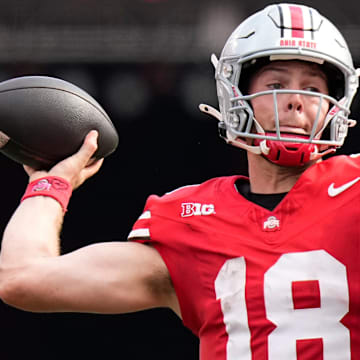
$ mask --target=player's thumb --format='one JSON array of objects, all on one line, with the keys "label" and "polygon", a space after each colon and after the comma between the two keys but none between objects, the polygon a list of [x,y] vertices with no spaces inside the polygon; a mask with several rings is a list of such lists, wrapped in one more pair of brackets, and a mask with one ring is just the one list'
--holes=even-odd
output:
[{"label": "player's thumb", "polygon": [[87,134],[81,147],[78,152],[74,155],[84,168],[87,164],[88,164],[95,153],[98,147],[97,141],[98,137],[98,133],[96,130],[92,130]]}]

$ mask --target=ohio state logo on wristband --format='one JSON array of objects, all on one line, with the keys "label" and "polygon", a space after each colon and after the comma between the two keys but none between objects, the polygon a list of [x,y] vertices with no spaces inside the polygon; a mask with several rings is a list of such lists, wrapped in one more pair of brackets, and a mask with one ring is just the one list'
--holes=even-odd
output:
[{"label": "ohio state logo on wristband", "polygon": [[64,179],[59,177],[50,176],[38,179],[30,183],[27,188],[24,195],[21,200],[22,201],[30,197],[37,196],[46,196],[51,197],[59,202],[62,207],[64,212],[66,212],[68,203],[70,199],[72,193],[72,189],[70,183]]},{"label": "ohio state logo on wristband", "polygon": [[47,179],[41,179],[43,180],[39,180],[32,188],[32,191],[39,191],[50,190],[51,185]]},{"label": "ohio state logo on wristband", "polygon": [[69,185],[70,184],[66,181],[62,179],[58,178],[53,178],[49,177],[51,178],[45,178],[38,180],[38,182],[33,186],[32,191],[50,191],[51,187],[52,187],[57,190],[64,190],[68,189]]}]

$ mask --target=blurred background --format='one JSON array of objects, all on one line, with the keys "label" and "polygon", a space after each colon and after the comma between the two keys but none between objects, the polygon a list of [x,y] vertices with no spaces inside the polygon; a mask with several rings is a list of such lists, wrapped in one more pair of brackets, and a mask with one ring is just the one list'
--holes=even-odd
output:
[{"label": "blurred background", "polygon": [[[216,121],[199,112],[198,104],[202,102],[217,106],[213,69],[209,60],[211,53],[219,54],[224,43],[231,32],[245,17],[271,3],[267,1],[163,0],[64,0],[60,1],[28,0],[0,1],[0,80],[31,74],[59,77],[80,86],[96,98],[108,113],[120,134],[120,146],[105,162],[101,172],[74,193],[65,221],[62,236],[64,253],[88,244],[101,241],[125,240],[134,222],[141,213],[146,199],[152,193],[161,194],[183,185],[201,182],[211,177],[239,173],[246,174],[246,161],[244,153],[227,145],[218,137]],[[116,316],[83,314],[33,314],[14,309],[0,302],[0,320],[2,328],[0,342],[0,360],[19,359],[26,354],[29,358],[44,359],[145,359],[198,359],[198,341],[169,310],[163,309]],[[352,51],[356,65],[360,64],[360,26],[358,18],[358,4],[350,0],[344,0],[340,3],[322,0],[302,2],[318,9],[335,23],[343,33]],[[2,190],[0,219],[1,233],[18,203],[28,180],[21,166],[0,155],[1,183]],[[346,144],[340,152],[347,153],[359,152],[359,127],[351,130]],[[359,117],[359,101],[356,97],[352,110],[354,119]]]}]

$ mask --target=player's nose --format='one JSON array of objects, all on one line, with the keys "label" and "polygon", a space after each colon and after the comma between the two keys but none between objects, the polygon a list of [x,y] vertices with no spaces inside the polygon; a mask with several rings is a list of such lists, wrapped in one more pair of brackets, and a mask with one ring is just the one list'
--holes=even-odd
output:
[{"label": "player's nose", "polygon": [[302,113],[304,108],[303,100],[303,96],[301,94],[297,93],[289,93],[291,94],[287,94],[285,102],[285,110],[287,111],[291,111],[299,113]]}]

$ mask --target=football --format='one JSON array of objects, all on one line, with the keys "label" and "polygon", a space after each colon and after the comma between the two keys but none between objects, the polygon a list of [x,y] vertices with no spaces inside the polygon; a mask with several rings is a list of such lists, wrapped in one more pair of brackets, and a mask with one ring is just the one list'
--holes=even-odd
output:
[{"label": "football", "polygon": [[112,122],[106,112],[92,96],[74,84],[61,79],[45,76],[25,76],[10,79],[0,83],[0,152],[17,162],[28,165],[37,169],[48,169],[61,160],[75,153],[81,146],[85,137],[90,130],[94,129],[99,132],[98,147],[94,157],[98,159],[110,155],[116,148],[119,141],[118,134]]}]

